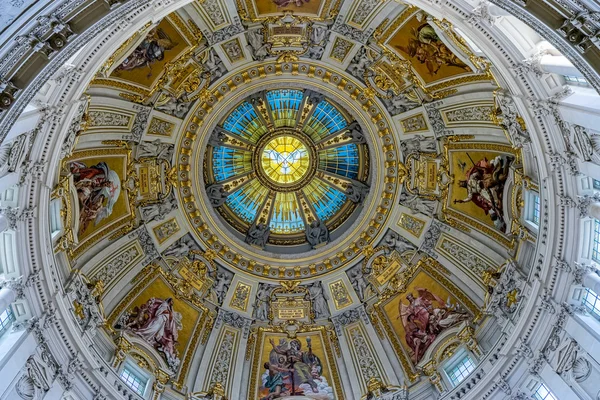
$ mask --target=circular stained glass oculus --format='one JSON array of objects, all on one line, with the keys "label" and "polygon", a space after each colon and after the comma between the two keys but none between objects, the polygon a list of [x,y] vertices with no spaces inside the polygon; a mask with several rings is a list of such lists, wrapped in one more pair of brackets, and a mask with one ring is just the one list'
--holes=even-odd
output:
[{"label": "circular stained glass oculus", "polygon": [[[252,99],[241,102],[224,117],[212,136],[206,151],[205,166],[205,182],[211,203],[226,223],[236,231],[246,236],[245,241],[255,247],[286,246],[285,254],[306,252],[311,224],[326,227],[332,241],[344,233],[339,229],[353,214],[360,202],[350,195],[354,187],[363,187],[368,183],[369,171],[368,149],[364,141],[355,140],[348,132],[356,127],[351,117],[328,99],[321,98],[317,101],[311,97],[313,92],[294,89],[277,89],[253,94]],[[279,252],[275,247],[268,247],[269,251]],[[289,246],[299,246],[292,250]]]},{"label": "circular stained glass oculus", "polygon": [[297,138],[290,135],[282,135],[271,140],[267,143],[262,152],[261,166],[266,176],[276,184],[288,185],[297,182],[306,175],[310,168],[311,159],[307,148],[305,144]]}]

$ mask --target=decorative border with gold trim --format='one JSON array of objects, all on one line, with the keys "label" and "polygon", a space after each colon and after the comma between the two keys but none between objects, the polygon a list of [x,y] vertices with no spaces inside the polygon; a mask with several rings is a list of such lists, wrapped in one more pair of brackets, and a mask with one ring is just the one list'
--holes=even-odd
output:
[{"label": "decorative border with gold trim", "polygon": [[[78,244],[75,248],[67,250],[67,253],[71,259],[76,259],[84,252],[97,243],[110,233],[114,231],[120,226],[119,232],[124,231],[128,232],[132,229],[135,222],[135,207],[131,197],[131,193],[125,185],[122,185],[122,195],[128,197],[126,202],[129,213],[114,221]],[[129,173],[129,167],[131,163],[131,156],[132,150],[128,148],[99,148],[76,151],[62,161],[63,170],[68,170],[67,164],[72,161],[83,160],[89,158],[103,156],[124,156],[124,168],[125,176],[121,177],[121,182],[127,182]]]},{"label": "decorative border with gold trim", "polygon": [[447,278],[439,272],[445,270],[441,264],[433,258],[428,257],[418,261],[417,264],[408,267],[397,274],[393,287],[388,287],[380,297],[379,301],[375,303],[373,307],[379,320],[399,359],[405,374],[410,381],[414,382],[420,374],[409,359],[392,327],[389,323],[384,311],[383,307],[397,295],[402,293],[406,290],[406,286],[413,280],[421,270],[425,272],[448,290],[455,297],[461,302],[474,317],[474,321],[478,320],[481,316],[481,310],[474,302]]},{"label": "decorative border with gold trim", "polygon": [[[319,326],[313,325],[303,325],[298,329],[297,333],[306,333],[317,332],[320,334],[328,364],[331,369],[331,375],[336,398],[343,399],[343,394],[340,376],[337,367],[337,363],[332,350],[332,345],[331,341],[337,340],[337,336],[333,337],[331,332],[334,332],[332,327]],[[248,396],[248,400],[254,400],[254,391],[257,386],[257,376],[260,366],[261,349],[265,333],[273,333],[286,334],[287,332],[283,326],[270,326],[268,327],[259,327],[255,330],[253,330],[252,335],[249,339],[248,346],[253,342],[254,348],[252,359],[252,364]],[[336,347],[336,343],[333,346]]]},{"label": "decorative border with gold trim", "polygon": [[[477,230],[496,240],[506,248],[511,249],[517,244],[516,240],[470,217],[448,207],[448,202],[450,201],[449,190],[453,179],[452,175],[441,192],[442,210],[443,219],[450,225],[459,229],[467,232],[472,228]],[[444,141],[444,153],[443,160],[445,171],[449,175],[450,151],[459,150],[468,150],[493,151],[513,155],[515,159],[514,163],[518,166],[521,162],[521,149],[515,149],[509,145],[495,143],[475,142],[461,142],[452,139]],[[508,226],[512,225],[509,222]]]},{"label": "decorative border with gold trim", "polygon": [[[394,203],[397,186],[406,180],[406,169],[399,159],[391,121],[386,118],[387,113],[378,106],[378,102],[367,97],[362,86],[344,73],[336,72],[308,61],[281,63],[270,61],[261,65],[249,67],[225,78],[214,84],[212,89],[201,100],[190,114],[178,145],[177,172],[180,201],[185,205],[186,216],[192,229],[205,247],[215,249],[223,262],[232,267],[268,279],[287,279],[308,278],[324,274],[360,256],[361,249],[374,240],[386,222]],[[214,116],[210,115],[214,108],[225,96],[256,80],[260,80],[269,76],[277,76],[281,79],[311,78],[326,93],[342,92],[358,102],[357,106],[370,113],[372,121],[377,130],[377,135],[381,143],[376,142],[373,150],[376,155],[380,148],[383,157],[378,161],[386,166],[382,171],[387,174],[382,182],[383,192],[378,205],[373,205],[369,227],[361,233],[357,230],[348,235],[357,238],[343,247],[338,246],[337,254],[315,260],[314,255],[309,258],[296,260],[296,266],[273,266],[265,262],[257,262],[255,258],[248,258],[243,254],[249,251],[244,248],[239,252],[216,235],[206,222],[208,207],[203,200],[199,201],[195,192],[201,190],[200,178],[192,166],[203,152],[198,144],[202,139],[203,124]]]},{"label": "decorative border with gold trim", "polygon": [[118,318],[143,291],[148,286],[156,279],[160,278],[171,288],[176,298],[186,302],[199,311],[199,315],[192,336],[188,342],[182,358],[183,362],[177,372],[175,385],[183,385],[191,363],[191,356],[195,351],[199,336],[201,332],[212,329],[212,323],[205,324],[206,319],[214,320],[211,313],[208,308],[203,305],[201,300],[195,295],[190,293],[179,279],[162,269],[160,265],[154,264],[149,264],[140,271],[131,281],[134,286],[119,302],[107,317],[105,326],[107,330],[113,331],[113,327]]}]

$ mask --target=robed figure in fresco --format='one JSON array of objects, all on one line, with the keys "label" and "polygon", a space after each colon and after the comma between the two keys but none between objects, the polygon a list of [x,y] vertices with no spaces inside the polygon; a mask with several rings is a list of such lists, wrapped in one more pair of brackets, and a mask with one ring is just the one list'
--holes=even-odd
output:
[{"label": "robed figure in fresco", "polygon": [[435,76],[442,66],[453,66],[465,69],[465,72],[470,71],[469,67],[452,52],[445,43],[441,40],[433,27],[429,23],[425,23],[416,28],[412,28],[412,37],[409,39],[408,48],[401,49],[412,57],[416,58],[420,63],[425,65],[430,75]]},{"label": "robed figure in fresco", "polygon": [[150,70],[148,74],[149,78],[152,74],[151,65],[157,61],[163,60],[165,56],[165,51],[172,49],[179,43],[173,42],[169,36],[160,28],[155,28],[150,31],[146,37],[138,46],[121,64],[116,67],[115,71],[128,71],[144,67],[148,67]]},{"label": "robed figure in fresco", "polygon": [[126,320],[124,328],[133,333],[139,336],[159,351],[164,353],[169,364],[173,368],[179,364],[178,353],[176,346],[178,337],[178,333],[183,327],[181,314],[173,310],[173,298],[168,298],[164,300],[152,298],[139,307],[135,307]]},{"label": "robed figure in fresco", "polygon": [[405,340],[411,351],[411,359],[415,364],[419,362],[425,352],[441,332],[455,325],[464,320],[469,318],[468,314],[459,310],[449,302],[445,302],[438,296],[423,288],[416,288],[418,296],[414,297],[413,293],[408,293],[406,297],[408,304],[403,303],[400,299],[399,306],[399,312],[405,332]]},{"label": "robed figure in fresco", "polygon": [[264,363],[265,372],[262,377],[263,388],[268,389],[268,394],[261,398],[261,400],[268,400],[290,396],[301,395],[315,399],[329,400],[334,399],[332,390],[323,376],[323,366],[319,357],[312,352],[311,339],[306,337],[307,350],[303,349],[300,340],[296,339],[289,340],[281,338],[277,346],[273,339],[269,340],[272,347],[269,357],[269,361]]},{"label": "robed figure in fresco", "polygon": [[467,196],[463,199],[455,199],[453,203],[463,203],[472,202],[489,216],[497,229],[503,232],[507,229],[503,217],[504,216],[502,203],[504,187],[508,176],[511,158],[506,156],[498,156],[490,161],[484,157],[475,163],[466,171],[464,180],[459,180],[458,185],[467,190]]},{"label": "robed figure in fresco", "polygon": [[70,170],[73,175],[73,179],[79,201],[79,232],[80,236],[87,228],[92,221],[97,225],[104,219],[112,214],[114,204],[117,202],[121,189],[121,182],[117,173],[109,168],[107,164],[103,162],[97,164],[89,167],[83,162],[74,161],[70,163]]}]

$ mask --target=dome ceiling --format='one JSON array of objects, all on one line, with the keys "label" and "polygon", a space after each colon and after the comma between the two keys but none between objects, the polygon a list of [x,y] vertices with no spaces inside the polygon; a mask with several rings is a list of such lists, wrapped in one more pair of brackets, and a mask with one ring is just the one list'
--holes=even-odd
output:
[{"label": "dome ceiling", "polygon": [[[466,6],[458,2],[409,4],[397,1],[319,0],[196,0],[183,2],[108,2],[113,14],[121,10],[127,19],[108,26],[70,59],[38,93],[16,126],[26,126],[32,114],[40,113],[42,134],[11,136],[7,171],[20,164],[30,178],[19,179],[20,203],[39,201],[14,216],[15,224],[29,224],[33,261],[44,279],[28,281],[25,290],[44,292],[30,309],[14,303],[13,309],[43,315],[30,329],[39,338],[51,331],[67,356],[42,355],[50,362],[30,361],[46,369],[69,364],[68,371],[46,374],[75,381],[80,399],[145,398],[173,400],[304,398],[320,400],[463,398],[498,400],[541,383],[538,358],[552,367],[562,364],[550,357],[550,323],[562,329],[567,311],[558,308],[574,293],[566,281],[572,269],[553,265],[564,258],[566,230],[572,228],[566,214],[578,196],[565,189],[590,183],[573,161],[588,141],[561,120],[562,75],[540,72],[522,61],[525,46],[541,37],[512,17],[490,15],[488,5]],[[51,45],[81,40],[77,27],[54,21]],[[563,222],[549,229],[553,207]],[[39,163],[23,163],[24,155],[39,154]],[[552,149],[564,139],[568,142],[562,154]],[[28,383],[15,378],[14,393]],[[34,222],[26,212],[40,209]],[[557,203],[553,191],[566,193]],[[495,379],[502,376],[508,391]],[[11,196],[2,194],[2,207]]]},{"label": "dome ceiling", "polygon": [[[245,236],[245,242],[261,249],[270,244],[286,247],[287,253],[291,246],[307,243],[313,247],[326,244],[333,237],[339,237],[342,232],[336,229],[352,214],[357,205],[362,203],[368,192],[368,154],[365,138],[357,122],[349,119],[330,101],[308,90],[278,89],[255,94],[235,107],[223,120],[211,137],[205,156],[205,181],[208,198],[227,222]],[[245,184],[232,187],[230,183],[241,179]]]}]

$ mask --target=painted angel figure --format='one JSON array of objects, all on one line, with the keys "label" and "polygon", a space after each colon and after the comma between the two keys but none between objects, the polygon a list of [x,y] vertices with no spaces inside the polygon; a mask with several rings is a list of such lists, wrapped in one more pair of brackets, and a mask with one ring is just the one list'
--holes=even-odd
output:
[{"label": "painted angel figure", "polygon": [[415,364],[418,363],[428,348],[442,331],[455,325],[470,317],[467,313],[457,311],[456,308],[451,305],[450,301],[446,302],[439,297],[425,288],[416,288],[418,296],[414,297],[413,293],[408,293],[406,297],[408,304],[399,301],[399,318],[401,318],[403,326],[405,330],[405,341],[412,351],[411,359]]}]

